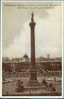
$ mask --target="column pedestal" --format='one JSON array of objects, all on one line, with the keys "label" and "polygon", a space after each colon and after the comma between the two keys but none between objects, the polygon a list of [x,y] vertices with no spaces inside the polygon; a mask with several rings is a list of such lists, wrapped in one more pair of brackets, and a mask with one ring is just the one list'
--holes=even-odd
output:
[{"label": "column pedestal", "polygon": [[29,89],[30,88],[39,88],[40,86],[40,84],[37,79],[37,70],[35,66],[35,65],[31,67],[30,72],[30,76],[28,84]]}]

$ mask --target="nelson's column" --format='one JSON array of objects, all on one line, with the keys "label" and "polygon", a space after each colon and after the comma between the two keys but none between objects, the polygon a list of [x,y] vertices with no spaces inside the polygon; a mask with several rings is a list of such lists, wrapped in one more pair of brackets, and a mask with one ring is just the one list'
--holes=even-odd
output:
[{"label": "nelson's column", "polygon": [[34,14],[32,12],[31,21],[29,24],[31,31],[31,66],[30,73],[29,86],[32,86],[30,87],[35,86],[33,87],[38,86],[39,86],[39,84],[37,78],[37,69],[36,71],[37,67],[36,69],[35,58],[35,30],[34,32],[36,23],[34,21]]}]

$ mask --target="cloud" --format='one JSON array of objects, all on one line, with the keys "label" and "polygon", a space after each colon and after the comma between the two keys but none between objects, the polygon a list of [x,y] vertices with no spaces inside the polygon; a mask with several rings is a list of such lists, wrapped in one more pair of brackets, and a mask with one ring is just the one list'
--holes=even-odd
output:
[{"label": "cloud", "polygon": [[[51,57],[61,56],[61,35],[62,37],[61,32],[61,11],[59,7],[56,8],[47,10],[43,9],[38,9],[40,10],[36,9],[34,10],[29,9],[25,10],[27,9],[22,10],[24,9],[19,10],[15,8],[9,8],[7,12],[7,10],[5,11],[6,13],[4,19],[6,18],[6,28],[3,28],[7,30],[3,32],[6,32],[6,37],[7,47],[5,43],[6,48],[4,46],[3,49],[3,56],[14,57],[21,57],[26,53],[30,56],[31,47],[30,46],[30,29],[29,24],[31,17],[32,10],[34,13],[34,19],[36,23],[35,32],[35,41],[36,55],[37,57],[43,55],[41,56],[45,56],[50,53]],[[3,45],[5,42],[3,40]],[[10,9],[10,13],[9,11]]]}]

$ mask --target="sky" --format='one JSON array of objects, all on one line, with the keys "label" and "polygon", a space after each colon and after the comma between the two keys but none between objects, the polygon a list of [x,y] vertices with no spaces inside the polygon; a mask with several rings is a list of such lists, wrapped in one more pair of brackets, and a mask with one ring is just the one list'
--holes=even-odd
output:
[{"label": "sky", "polygon": [[[25,5],[21,3],[20,5],[22,6],[19,6],[19,4],[15,4],[13,5],[15,6],[10,6],[11,5],[13,4],[11,3],[10,5],[8,4],[4,4],[3,5],[3,19],[2,17],[3,21],[2,24],[3,28],[2,43],[3,53],[3,57],[11,57],[9,58],[16,57],[23,57],[25,53],[26,54],[30,57],[31,50],[30,39],[31,41],[31,36],[29,23],[31,22],[31,14],[33,11],[34,15],[34,20],[36,24],[35,29],[35,47],[36,57],[41,57],[39,56],[47,57],[48,54],[50,54],[50,57],[61,57],[62,55],[62,50],[61,52],[62,48],[61,49],[62,45],[62,7],[60,6],[50,6],[48,5],[53,5],[52,3],[48,4],[50,3],[43,3],[37,4],[37,2],[35,7],[34,5],[36,4],[25,3]],[[7,5],[8,5],[8,6],[5,6]],[[31,5],[33,6],[30,6]],[[37,6],[38,5],[40,6]]]}]

